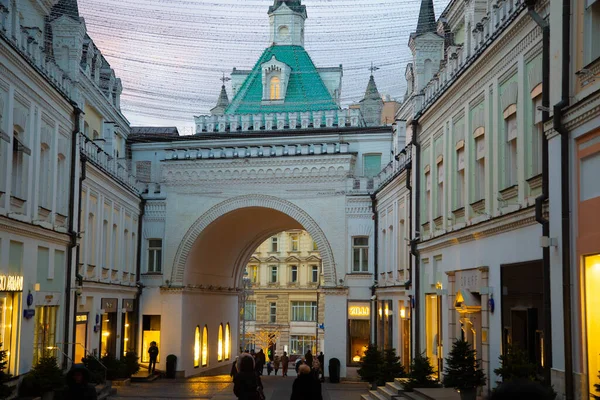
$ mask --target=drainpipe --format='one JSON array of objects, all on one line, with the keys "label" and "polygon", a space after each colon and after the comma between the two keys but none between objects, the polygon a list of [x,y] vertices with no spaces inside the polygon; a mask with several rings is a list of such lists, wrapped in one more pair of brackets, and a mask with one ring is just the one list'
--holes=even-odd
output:
[{"label": "drainpipe", "polygon": [[410,240],[411,252],[415,259],[414,264],[414,296],[413,301],[415,305],[414,310],[411,310],[411,315],[415,332],[414,337],[414,342],[415,354],[420,354],[420,316],[418,311],[420,304],[420,257],[417,245],[419,238],[418,234],[420,223],[420,162],[420,151],[421,147],[417,139],[417,133],[419,125],[418,118],[414,118],[411,123],[412,127],[412,135],[411,144],[415,150],[414,164],[415,170],[414,194],[415,202],[415,228],[413,233],[414,237]]},{"label": "drainpipe", "polygon": [[[71,305],[71,280],[73,256],[73,252],[77,247],[78,233],[74,231],[75,208],[76,170],[76,161],[78,149],[78,137],[81,129],[80,122],[82,111],[77,105],[73,103],[75,120],[71,143],[71,156],[70,175],[68,223],[68,233],[70,238],[70,242],[68,246],[66,279],[65,292],[65,314],[63,342],[69,344],[70,309]],[[68,365],[68,361],[67,357],[63,357],[62,365],[65,370]],[[78,261],[78,251],[76,251],[77,263]],[[74,309],[76,312],[76,304]]]},{"label": "drainpipe", "polygon": [[571,302],[571,247],[570,228],[571,224],[570,217],[570,189],[569,132],[563,123],[564,108],[569,105],[570,75],[570,49],[571,9],[570,0],[563,0],[562,25],[562,53],[561,100],[554,106],[553,129],[561,135],[561,211],[562,261],[562,271],[563,291],[562,296],[563,304],[565,375],[565,394],[566,400],[572,400],[574,396],[573,366],[572,353],[572,336],[571,315],[572,311]]},{"label": "drainpipe", "polygon": [[[373,194],[369,194],[372,202],[372,208],[374,224],[374,280],[372,288],[372,299],[376,296],[376,290],[378,279],[378,213],[377,208],[376,193],[371,193]],[[371,316],[373,329],[372,327],[373,334],[372,342],[376,345],[378,344],[378,334],[377,301],[371,301]]]},{"label": "drainpipe", "polygon": [[[412,202],[413,204],[412,195],[412,185],[411,181],[412,165],[412,158],[411,163],[407,164],[406,171],[406,188],[408,191],[409,196],[408,199],[408,220],[409,232],[412,232]],[[409,300],[408,309],[410,314],[409,323],[409,331],[412,336],[413,317],[412,302],[409,295]],[[412,257],[409,257],[409,282],[412,277],[412,272],[413,268]],[[412,282],[406,285],[404,289],[408,290]],[[409,350],[409,359],[412,359],[411,354],[411,350]],[[411,252],[412,250],[412,240],[411,243]]]},{"label": "drainpipe", "polygon": [[[544,315],[544,363],[543,368],[544,380],[548,386],[551,382],[552,352],[552,320],[551,297],[551,280],[550,247],[548,246],[543,248],[543,279],[544,289],[543,293]],[[528,12],[530,16],[542,30],[542,116],[543,124],[549,120],[550,78],[550,28],[548,22],[535,11],[535,6],[538,0],[528,0],[527,4]],[[542,194],[536,198],[535,207],[535,217],[537,222],[542,225],[542,236],[549,238],[550,234],[550,224],[543,214],[543,206],[548,201],[549,195],[548,152],[548,141],[546,135],[542,134]]]},{"label": "drainpipe", "polygon": [[[145,214],[145,210],[146,200],[143,198],[141,198],[140,207],[140,213],[138,219],[138,231],[136,259],[136,281],[137,295],[134,300],[134,311],[136,318],[136,322],[134,332],[135,337],[137,341],[139,332],[140,322],[140,302],[143,289],[143,285],[141,283],[141,259],[142,237],[142,221]],[[142,354],[143,349],[139,350],[141,351],[137,354]]]}]

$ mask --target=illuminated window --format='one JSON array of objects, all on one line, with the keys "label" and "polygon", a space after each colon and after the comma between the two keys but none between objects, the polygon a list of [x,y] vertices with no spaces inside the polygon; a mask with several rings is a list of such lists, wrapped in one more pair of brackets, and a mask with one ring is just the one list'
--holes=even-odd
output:
[{"label": "illuminated window", "polygon": [[597,291],[600,284],[600,254],[597,254],[584,257],[584,278],[585,306],[584,317],[586,321],[588,362],[589,380],[589,392],[594,394],[596,385],[600,384],[600,380],[596,371],[600,371],[600,358],[596,355],[600,354],[600,297]]},{"label": "illuminated window", "polygon": [[223,324],[219,324],[218,339],[217,358],[218,362],[223,361],[223,352],[224,354],[223,347]]},{"label": "illuminated window", "polygon": [[225,348],[224,352],[225,360],[229,360],[230,359],[231,347],[231,340],[230,325],[228,322],[225,327]]},{"label": "illuminated window", "polygon": [[195,329],[194,348],[194,368],[198,368],[200,365],[200,349],[201,345],[200,340],[200,328],[198,325]]},{"label": "illuminated window", "polygon": [[281,87],[280,78],[276,76],[271,78],[270,83],[270,99],[273,100],[278,100],[280,99],[281,91]]},{"label": "illuminated window", "polygon": [[202,340],[201,364],[203,367],[208,365],[208,329],[206,324],[203,329]]},{"label": "illuminated window", "polygon": [[316,242],[316,241],[313,240],[312,245],[312,250],[314,251],[318,251],[318,246]]},{"label": "illuminated window", "polygon": [[299,234],[295,233],[294,234],[290,234],[291,247],[291,251],[299,251]]},{"label": "illuminated window", "polygon": [[34,355],[34,364],[37,364],[41,358],[55,355],[56,337],[55,338],[58,306],[38,306],[36,309],[36,319],[34,335],[34,342],[35,346]]}]

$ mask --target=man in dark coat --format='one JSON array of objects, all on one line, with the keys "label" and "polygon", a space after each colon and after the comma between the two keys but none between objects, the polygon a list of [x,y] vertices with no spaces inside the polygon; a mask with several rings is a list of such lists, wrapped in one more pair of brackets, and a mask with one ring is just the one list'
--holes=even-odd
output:
[{"label": "man in dark coat", "polygon": [[310,367],[312,367],[313,363],[313,356],[311,350],[308,350],[306,354],[305,353],[305,358],[306,364]]},{"label": "man in dark coat", "polygon": [[320,368],[321,380],[323,383],[325,379],[324,376],[324,371],[325,367],[324,360],[324,354],[325,353],[321,352],[320,353],[317,358],[318,358],[320,364]]},{"label": "man in dark coat", "polygon": [[321,384],[319,380],[315,378],[311,372],[311,368],[305,364],[299,366],[298,376],[294,382],[292,388],[291,400],[323,400],[321,389]]},{"label": "man in dark coat", "polygon": [[90,373],[83,365],[77,364],[71,368],[66,377],[67,387],[64,393],[64,400],[97,400],[97,395],[95,387],[89,383],[90,379]]},{"label": "man in dark coat", "polygon": [[150,359],[148,368],[149,374],[153,374],[155,371],[157,359],[159,352],[159,350],[155,341],[151,342],[149,350],[148,349],[149,359]]}]

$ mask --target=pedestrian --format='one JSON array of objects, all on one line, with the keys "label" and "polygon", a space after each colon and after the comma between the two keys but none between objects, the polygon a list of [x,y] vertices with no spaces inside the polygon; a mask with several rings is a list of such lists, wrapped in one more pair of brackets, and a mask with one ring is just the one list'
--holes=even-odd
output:
[{"label": "pedestrian", "polygon": [[305,355],[305,359],[307,364],[309,367],[312,366],[313,360],[313,356],[311,350],[309,349],[306,353]]},{"label": "pedestrian", "polygon": [[273,370],[272,362],[270,360],[269,363],[268,361],[266,365],[267,367],[267,373],[270,377],[270,375]]},{"label": "pedestrian", "polygon": [[237,365],[239,357],[236,357],[233,364],[232,365],[230,373],[230,375],[234,380],[235,378],[235,377],[238,373]]},{"label": "pedestrian", "polygon": [[255,361],[253,357],[248,354],[242,354],[239,358],[237,367],[238,373],[234,379],[234,387],[233,389],[234,393],[239,400],[264,400],[263,385],[260,377],[256,374],[255,367]]},{"label": "pedestrian", "polygon": [[90,379],[90,373],[82,364],[76,364],[71,368],[66,377],[67,387],[63,396],[64,400],[97,400],[97,395],[95,387],[89,383]]},{"label": "pedestrian", "polygon": [[318,359],[318,357],[314,357],[313,360],[312,369],[311,371],[315,379],[319,380],[319,378],[321,370],[321,365]]},{"label": "pedestrian", "polygon": [[281,359],[279,355],[275,354],[275,356],[273,362],[274,370],[274,374],[276,375],[278,374],[279,366],[280,368]]},{"label": "pedestrian", "polygon": [[282,370],[282,376],[287,378],[288,374],[289,362],[289,358],[287,354],[288,353],[284,351],[282,358],[281,356]]},{"label": "pedestrian", "polygon": [[290,400],[324,400],[321,391],[321,384],[319,380],[314,377],[309,366],[304,364],[299,366],[299,374],[293,383],[292,394]]},{"label": "pedestrian", "polygon": [[297,358],[299,359],[296,359],[295,364],[295,368],[296,374],[298,374],[300,365],[304,362],[303,361],[301,357]]},{"label": "pedestrian", "polygon": [[258,375],[263,375],[263,372],[266,361],[266,358],[264,353],[262,349],[261,348],[257,354],[256,352],[255,359],[255,365],[256,371]]},{"label": "pedestrian", "polygon": [[150,347],[148,351],[149,357],[149,363],[148,370],[149,374],[154,374],[156,366],[157,359],[159,352],[159,350],[155,341],[150,342]]},{"label": "pedestrian", "polygon": [[324,353],[321,351],[318,357],[318,359],[320,363],[321,383],[325,381],[324,374],[324,365],[325,367],[324,358]]}]

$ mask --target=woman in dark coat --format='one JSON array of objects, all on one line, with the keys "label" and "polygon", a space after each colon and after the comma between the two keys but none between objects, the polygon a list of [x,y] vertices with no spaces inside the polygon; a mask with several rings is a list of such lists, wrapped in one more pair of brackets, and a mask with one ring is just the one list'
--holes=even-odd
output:
[{"label": "woman in dark coat", "polygon": [[238,372],[234,379],[234,393],[239,400],[259,400],[259,389],[262,393],[263,386],[260,377],[256,374],[254,359],[251,355],[244,353],[238,358]]},{"label": "woman in dark coat", "polygon": [[320,381],[311,373],[311,368],[305,364],[299,365],[299,374],[293,383],[292,394],[290,400],[323,400]]},{"label": "woman in dark coat", "polygon": [[68,373],[66,377],[67,385],[63,398],[66,400],[97,400],[97,395],[95,387],[89,383],[90,379],[90,372],[82,365],[74,365]]}]

